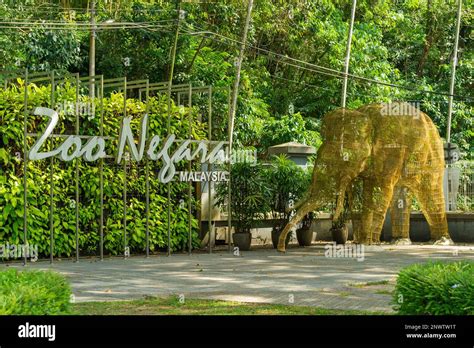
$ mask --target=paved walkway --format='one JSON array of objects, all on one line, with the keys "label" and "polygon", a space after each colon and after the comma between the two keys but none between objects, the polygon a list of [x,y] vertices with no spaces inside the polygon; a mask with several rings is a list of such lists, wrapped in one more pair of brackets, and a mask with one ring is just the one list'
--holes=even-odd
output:
[{"label": "paved walkway", "polygon": [[[154,256],[147,259],[140,257],[106,259],[102,262],[91,259],[82,259],[78,264],[71,261],[57,261],[53,266],[45,261],[28,264],[29,269],[53,269],[64,274],[70,279],[76,302],[142,298],[146,296],[176,296],[183,295],[187,298],[216,299],[249,302],[274,303],[316,306],[331,309],[357,309],[388,312],[392,311],[391,298],[395,277],[399,269],[410,264],[435,259],[449,260],[474,259],[474,246],[440,246],[424,245],[396,246],[392,245],[366,246],[363,262],[352,258],[325,258],[324,244],[304,248],[290,247],[285,255],[271,249],[260,249],[244,252],[238,257],[224,250],[212,254],[198,253],[191,255],[175,254],[170,257]],[[9,267],[23,267],[18,264]]]}]

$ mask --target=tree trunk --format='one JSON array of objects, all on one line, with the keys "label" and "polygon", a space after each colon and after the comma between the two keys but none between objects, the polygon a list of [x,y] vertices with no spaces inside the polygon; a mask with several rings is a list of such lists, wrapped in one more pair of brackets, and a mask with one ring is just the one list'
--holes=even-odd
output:
[{"label": "tree trunk", "polygon": [[431,48],[434,42],[434,27],[433,29],[435,19],[432,10],[432,0],[428,0],[427,7],[427,18],[425,40],[423,51],[417,69],[417,76],[422,78],[424,68]]}]

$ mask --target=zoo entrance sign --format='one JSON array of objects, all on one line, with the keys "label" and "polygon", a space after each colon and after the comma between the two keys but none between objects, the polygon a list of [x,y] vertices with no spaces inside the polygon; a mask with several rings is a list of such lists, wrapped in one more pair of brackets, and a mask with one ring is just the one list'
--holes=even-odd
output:
[{"label": "zoo entrance sign", "polygon": [[[140,162],[146,153],[149,159],[155,161],[162,160],[163,166],[160,170],[158,176],[159,180],[164,183],[170,182],[177,173],[175,164],[183,160],[192,161],[199,157],[201,163],[220,164],[230,161],[228,150],[224,148],[227,142],[223,141],[217,142],[214,147],[210,150],[210,142],[206,140],[194,141],[184,139],[174,152],[171,152],[171,148],[177,137],[173,134],[167,136],[160,147],[160,136],[154,135],[148,141],[146,137],[148,125],[148,115],[146,114],[141,118],[138,146],[136,145],[131,128],[131,116],[124,117],[121,125],[116,154],[116,160],[119,164],[123,159],[125,146],[128,145],[131,157],[135,161]],[[51,151],[41,152],[42,147],[48,138],[52,136],[59,119],[58,113],[52,109],[38,106],[34,111],[34,115],[41,115],[51,118],[43,134],[40,135],[35,143],[28,153],[28,160],[40,160],[56,156],[65,161],[70,161],[76,158],[82,158],[86,161],[91,162],[107,157],[106,149],[106,137],[100,136],[87,136],[88,140],[84,145],[81,139],[85,136],[69,135],[60,146]],[[206,172],[180,172],[180,181],[228,181],[228,172],[220,171],[208,171]],[[196,149],[192,150],[190,146],[192,142],[197,143]]]}]

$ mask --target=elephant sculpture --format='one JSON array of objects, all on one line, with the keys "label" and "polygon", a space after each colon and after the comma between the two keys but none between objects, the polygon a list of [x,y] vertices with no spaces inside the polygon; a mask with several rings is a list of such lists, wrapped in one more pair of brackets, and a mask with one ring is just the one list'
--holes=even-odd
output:
[{"label": "elephant sculpture", "polygon": [[323,142],[318,150],[311,181],[311,185],[305,197],[295,206],[296,213],[282,231],[279,238],[278,251],[285,251],[285,237],[309,213],[329,203],[334,203],[333,221],[337,221],[341,216],[341,212],[349,210],[349,217],[355,205],[355,197],[359,197],[360,214],[356,225],[352,214],[354,228],[355,242],[366,244],[379,243],[386,212],[391,204],[392,236],[395,240],[409,242],[410,194],[415,196],[428,223],[432,238],[439,244],[452,244],[448,231],[443,191],[444,157],[442,141],[434,124],[427,115],[408,103],[396,102],[392,103],[376,103],[363,106],[356,110],[338,109],[325,115],[322,122],[321,133]]}]

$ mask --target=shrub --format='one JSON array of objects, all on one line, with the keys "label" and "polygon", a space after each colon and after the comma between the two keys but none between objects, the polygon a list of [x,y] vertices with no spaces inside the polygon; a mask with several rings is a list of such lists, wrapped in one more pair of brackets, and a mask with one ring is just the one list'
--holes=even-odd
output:
[{"label": "shrub", "polygon": [[272,205],[272,214],[274,219],[283,219],[282,225],[285,225],[289,219],[293,211],[293,207],[297,201],[301,200],[309,187],[311,178],[311,172],[304,169],[297,165],[285,155],[283,154],[278,156],[273,156],[266,174],[267,181],[271,191],[272,196],[270,201]]},{"label": "shrub", "polygon": [[[262,164],[240,163],[236,163],[232,166],[230,175],[231,179],[231,188],[232,192],[231,207],[232,218],[235,222],[234,226],[237,232],[250,232],[255,220],[264,218],[264,214],[270,210],[270,206],[271,192],[265,180],[265,172]],[[216,200],[215,205],[221,207],[227,203],[228,191],[228,186],[226,182],[221,182],[216,187]]]},{"label": "shrub", "polygon": [[0,315],[50,315],[67,314],[70,310],[70,305],[71,289],[65,277],[57,273],[49,271],[20,271],[13,269],[0,272]]},{"label": "shrub", "polygon": [[395,308],[401,314],[410,314],[461,315],[474,314],[474,262],[463,261],[451,263],[432,262],[424,264],[418,264],[412,265],[401,270],[398,276],[397,282],[394,294]]}]

